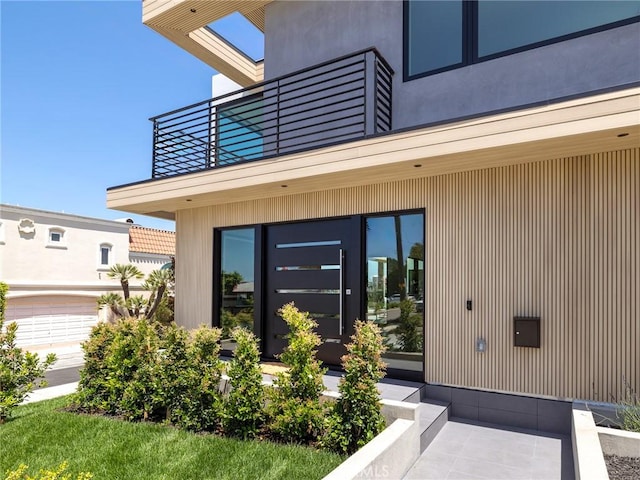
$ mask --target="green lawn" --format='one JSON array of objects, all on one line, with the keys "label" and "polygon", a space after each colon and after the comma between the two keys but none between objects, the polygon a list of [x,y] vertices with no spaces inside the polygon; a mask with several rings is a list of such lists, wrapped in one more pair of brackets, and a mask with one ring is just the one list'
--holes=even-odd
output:
[{"label": "green lawn", "polygon": [[341,456],[300,446],[274,444],[265,442],[228,439],[210,435],[196,435],[165,426],[141,423],[130,423],[113,419],[80,415],[58,411],[66,402],[65,397],[19,407],[10,421],[0,427],[0,479],[9,470],[17,468],[20,463],[28,464],[32,474],[41,468],[53,468],[66,460],[69,464],[68,472],[88,471],[94,473],[94,479],[144,480],[157,479],[177,480],[198,479],[320,479],[342,462]]}]

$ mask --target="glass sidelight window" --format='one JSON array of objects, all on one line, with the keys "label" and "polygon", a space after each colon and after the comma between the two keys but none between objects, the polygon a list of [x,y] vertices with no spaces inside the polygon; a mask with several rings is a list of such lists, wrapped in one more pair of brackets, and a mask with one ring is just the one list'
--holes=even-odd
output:
[{"label": "glass sidelight window", "polygon": [[250,228],[224,230],[220,232],[220,276],[218,285],[220,286],[219,317],[222,330],[222,348],[226,350],[234,350],[235,346],[230,338],[231,331],[238,326],[253,331],[254,319],[254,295],[255,247],[255,228]]},{"label": "glass sidelight window", "polygon": [[367,269],[366,280],[366,308],[368,320],[376,323],[381,327],[387,350],[385,360],[391,368],[419,371],[423,371],[424,300],[424,215],[420,213],[410,213],[371,217],[366,218],[366,247]]}]

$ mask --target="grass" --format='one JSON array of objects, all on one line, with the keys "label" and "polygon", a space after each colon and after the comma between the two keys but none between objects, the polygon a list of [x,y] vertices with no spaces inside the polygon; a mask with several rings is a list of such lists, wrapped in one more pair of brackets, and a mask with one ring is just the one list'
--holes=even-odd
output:
[{"label": "grass", "polygon": [[331,453],[300,446],[275,444],[267,442],[238,440],[209,435],[197,435],[160,425],[145,423],[130,423],[115,419],[80,415],[59,411],[69,401],[64,397],[18,407],[12,419],[0,427],[0,476],[24,463],[28,465],[32,474],[41,468],[54,468],[65,460],[69,462],[68,472],[75,474],[81,471],[92,472],[95,480],[113,479],[132,480],[164,479],[169,480],[182,479],[320,479],[342,462],[343,458]]}]

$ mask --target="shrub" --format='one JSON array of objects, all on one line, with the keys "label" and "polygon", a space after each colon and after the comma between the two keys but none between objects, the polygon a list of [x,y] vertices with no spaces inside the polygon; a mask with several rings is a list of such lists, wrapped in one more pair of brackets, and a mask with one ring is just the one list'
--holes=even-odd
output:
[{"label": "shrub", "polygon": [[229,364],[228,373],[231,390],[224,401],[223,425],[225,432],[245,439],[253,437],[258,433],[264,421],[264,388],[262,384],[262,375],[259,367],[260,355],[257,339],[253,333],[241,328],[236,328],[232,333],[232,338],[237,344],[236,348],[233,353],[233,358]]},{"label": "shrub", "polygon": [[339,384],[340,398],[334,403],[327,422],[327,432],[321,441],[324,446],[341,454],[352,454],[372,439],[384,429],[385,422],[381,412],[381,406],[376,385],[383,377],[386,366],[381,360],[381,356],[385,349],[382,343],[382,337],[378,326],[369,322],[357,321],[351,343],[347,345],[348,354],[342,358],[345,374]]},{"label": "shrub", "polygon": [[186,349],[181,348],[184,342],[170,342],[162,356],[164,364],[162,370],[162,378],[164,397],[169,401],[167,418],[180,427],[195,431],[210,431],[216,429],[222,414],[221,394],[219,388],[222,370],[222,363],[219,358],[220,348],[219,342],[221,333],[219,329],[202,326],[191,334]]},{"label": "shrub", "polygon": [[45,381],[41,380],[45,372],[56,360],[55,354],[49,354],[43,362],[37,354],[24,351],[16,346],[16,338],[18,327],[14,321],[5,327],[6,292],[8,291],[8,286],[0,281],[0,424],[4,423],[10,416],[13,409],[22,402],[25,398],[35,387],[47,385]]},{"label": "shrub", "polygon": [[[67,466],[68,466],[67,462],[64,462],[53,470],[46,470],[44,469],[40,470],[38,476],[30,476],[27,471],[29,467],[26,465],[22,464],[15,470],[7,472],[5,480],[72,480],[72,475],[66,472]],[[94,476],[90,473],[86,472],[80,472],[75,478],[75,480],[90,480]]]},{"label": "shrub", "polygon": [[120,326],[109,349],[109,354],[106,358],[106,364],[110,374],[110,398],[117,407],[115,412],[130,420],[148,419],[155,414],[159,402],[154,390],[154,379],[158,373],[157,362],[157,354],[160,347],[160,339],[158,333],[153,324],[145,319],[126,319],[120,321]]},{"label": "shrub", "polygon": [[325,371],[316,358],[317,348],[321,342],[320,337],[313,330],[318,324],[305,312],[301,312],[291,303],[282,307],[279,312],[291,330],[287,336],[288,344],[281,355],[282,362],[289,367],[288,371],[276,374],[274,378],[274,388],[271,392],[271,403],[269,409],[271,430],[276,436],[289,441],[307,442],[316,440],[322,430],[324,414],[324,409],[320,402],[320,396],[324,388],[322,377]]},{"label": "shrub", "polygon": [[222,368],[219,358],[220,329],[201,327],[190,335],[186,330],[173,324],[165,326],[143,318],[130,318],[120,320],[113,324],[100,323],[93,329],[89,340],[82,345],[85,355],[85,366],[81,371],[78,392],[75,398],[77,408],[120,415],[130,420],[167,420],[189,430],[211,430],[216,428],[220,414],[220,401],[219,384]]},{"label": "shrub", "polygon": [[119,398],[111,393],[115,386],[111,378],[109,367],[107,363],[107,358],[110,353],[110,348],[120,324],[99,323],[92,329],[89,339],[81,344],[84,352],[84,365],[80,372],[80,379],[77,393],[74,401],[85,410],[94,411],[116,412]]},{"label": "shrub", "polygon": [[625,395],[621,405],[620,414],[622,421],[622,428],[629,431],[640,433],[640,398],[630,384],[624,378],[623,380],[625,387]]}]

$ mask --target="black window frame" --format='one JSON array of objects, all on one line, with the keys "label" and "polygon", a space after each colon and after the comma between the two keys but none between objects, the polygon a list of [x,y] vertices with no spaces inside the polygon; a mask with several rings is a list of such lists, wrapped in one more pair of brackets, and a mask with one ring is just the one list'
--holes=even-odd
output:
[{"label": "black window frame", "polygon": [[[222,232],[226,231],[246,229],[254,229],[254,290],[253,329],[252,333],[261,341],[263,330],[261,311],[263,307],[262,302],[263,276],[263,244],[264,226],[259,224],[251,224],[247,225],[213,228],[213,244],[212,287],[211,291],[212,299],[211,326],[221,328],[221,322],[220,313],[222,306],[222,292],[223,286],[221,280],[222,273],[221,264],[221,256],[222,252],[221,243],[221,238]],[[223,349],[223,355],[228,355],[232,352]]]},{"label": "black window frame", "polygon": [[427,263],[426,256],[426,245],[427,237],[426,233],[427,225],[427,213],[426,208],[415,208],[411,209],[403,209],[359,214],[360,228],[360,240],[361,244],[360,259],[361,263],[360,282],[360,287],[363,291],[360,308],[361,310],[361,318],[366,318],[367,306],[367,302],[366,285],[368,273],[367,252],[367,219],[371,218],[390,217],[397,215],[413,215],[418,214],[422,215],[423,223],[422,239],[425,259],[424,260],[425,269],[423,274],[425,289],[423,300],[422,325],[423,344],[422,359],[422,371],[408,370],[390,367],[387,367],[387,375],[394,379],[398,379],[421,382],[425,381],[426,369],[426,340],[427,336],[426,321],[426,286],[427,278],[426,267]]},{"label": "black window frame", "polygon": [[478,0],[459,0],[463,2],[462,17],[462,28],[463,34],[462,49],[462,62],[452,65],[411,75],[409,73],[409,4],[411,0],[403,0],[403,82],[409,81],[461,68],[478,63],[503,57],[584,36],[640,22],[640,15],[564,35],[480,57],[478,53]]}]

